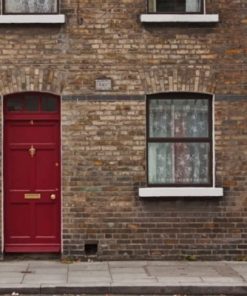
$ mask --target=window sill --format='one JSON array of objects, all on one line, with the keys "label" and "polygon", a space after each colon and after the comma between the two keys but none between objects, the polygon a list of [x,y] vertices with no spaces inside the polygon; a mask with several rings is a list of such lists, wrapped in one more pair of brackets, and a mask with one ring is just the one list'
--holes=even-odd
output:
[{"label": "window sill", "polygon": [[32,14],[29,15],[25,14],[18,15],[20,14],[16,15],[0,15],[0,24],[61,24],[65,23],[65,15],[63,14],[53,14],[55,15],[47,14],[38,15]]},{"label": "window sill", "polygon": [[143,23],[215,23],[219,22],[219,15],[217,14],[142,14],[140,17],[140,21]]},{"label": "window sill", "polygon": [[139,188],[139,197],[222,197],[223,195],[223,188],[209,187],[148,187],[146,188]]}]

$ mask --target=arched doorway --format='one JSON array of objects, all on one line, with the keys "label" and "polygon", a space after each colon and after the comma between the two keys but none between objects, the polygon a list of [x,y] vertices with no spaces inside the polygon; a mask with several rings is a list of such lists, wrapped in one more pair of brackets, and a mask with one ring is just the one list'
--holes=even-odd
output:
[{"label": "arched doorway", "polygon": [[49,93],[26,92],[24,93],[17,93],[4,96],[4,251],[8,253],[11,252],[19,253],[24,252],[60,252],[61,248],[61,201],[60,180],[61,176],[60,163],[60,97]]}]

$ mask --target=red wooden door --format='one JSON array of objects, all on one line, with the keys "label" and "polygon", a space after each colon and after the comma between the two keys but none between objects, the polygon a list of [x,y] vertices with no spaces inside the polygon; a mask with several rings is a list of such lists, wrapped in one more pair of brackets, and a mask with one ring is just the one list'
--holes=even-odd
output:
[{"label": "red wooden door", "polygon": [[[47,99],[47,95],[37,94],[32,94],[32,97],[38,101],[35,111],[30,112],[26,106],[27,102],[26,98],[27,94],[13,95],[6,98],[5,109],[5,118],[4,139],[5,143],[4,166],[4,184],[5,200],[4,204],[5,238],[5,252],[60,252],[60,246],[60,154],[60,135],[59,104],[55,104],[51,110],[53,111],[42,110],[42,100],[49,99],[53,99],[59,102],[57,97],[51,95]],[[13,101],[18,99],[22,102],[18,110],[13,105]]]}]

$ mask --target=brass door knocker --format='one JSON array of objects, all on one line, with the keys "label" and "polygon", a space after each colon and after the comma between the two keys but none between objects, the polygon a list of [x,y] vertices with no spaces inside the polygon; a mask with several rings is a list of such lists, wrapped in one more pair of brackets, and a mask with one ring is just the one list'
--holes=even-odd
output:
[{"label": "brass door knocker", "polygon": [[36,154],[36,150],[32,144],[31,146],[28,151],[29,151],[30,156],[33,158],[35,155]]}]

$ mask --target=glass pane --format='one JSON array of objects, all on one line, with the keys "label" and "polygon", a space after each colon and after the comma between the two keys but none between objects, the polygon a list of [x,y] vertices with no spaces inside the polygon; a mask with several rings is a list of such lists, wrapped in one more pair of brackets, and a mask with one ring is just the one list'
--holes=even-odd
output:
[{"label": "glass pane", "polygon": [[31,112],[37,112],[39,109],[39,98],[37,96],[31,95],[27,95],[25,98],[25,110]]},{"label": "glass pane", "polygon": [[168,0],[156,0],[157,6],[157,12],[172,13],[178,12],[183,13],[185,12],[185,1],[187,0],[172,0],[174,1]]},{"label": "glass pane", "polygon": [[41,105],[42,111],[51,112],[59,111],[58,110],[58,103],[57,98],[53,97],[46,96],[42,98],[42,102]]},{"label": "glass pane", "polygon": [[33,13],[57,13],[57,1],[55,0],[5,0],[5,13],[26,13],[24,14]]},{"label": "glass pane", "polygon": [[148,11],[151,13],[156,12],[156,0],[148,0]]},{"label": "glass pane", "polygon": [[11,98],[7,99],[7,111],[21,111],[23,108],[23,98]]},{"label": "glass pane", "polygon": [[149,143],[148,148],[148,176],[150,184],[205,184],[209,183],[209,165],[210,143]]},{"label": "glass pane", "polygon": [[192,13],[200,12],[201,10],[201,4],[202,6],[201,0],[186,0],[186,12],[194,12]]},{"label": "glass pane", "polygon": [[149,183],[152,184],[157,184],[174,183],[173,171],[172,166],[173,168],[172,157],[172,145],[168,143],[149,143],[148,148],[148,175]]},{"label": "glass pane", "polygon": [[150,101],[149,120],[149,129],[150,137],[172,137],[176,138],[191,137],[208,137],[209,133],[208,126],[208,100],[178,99],[171,100],[167,99],[155,99]]}]

